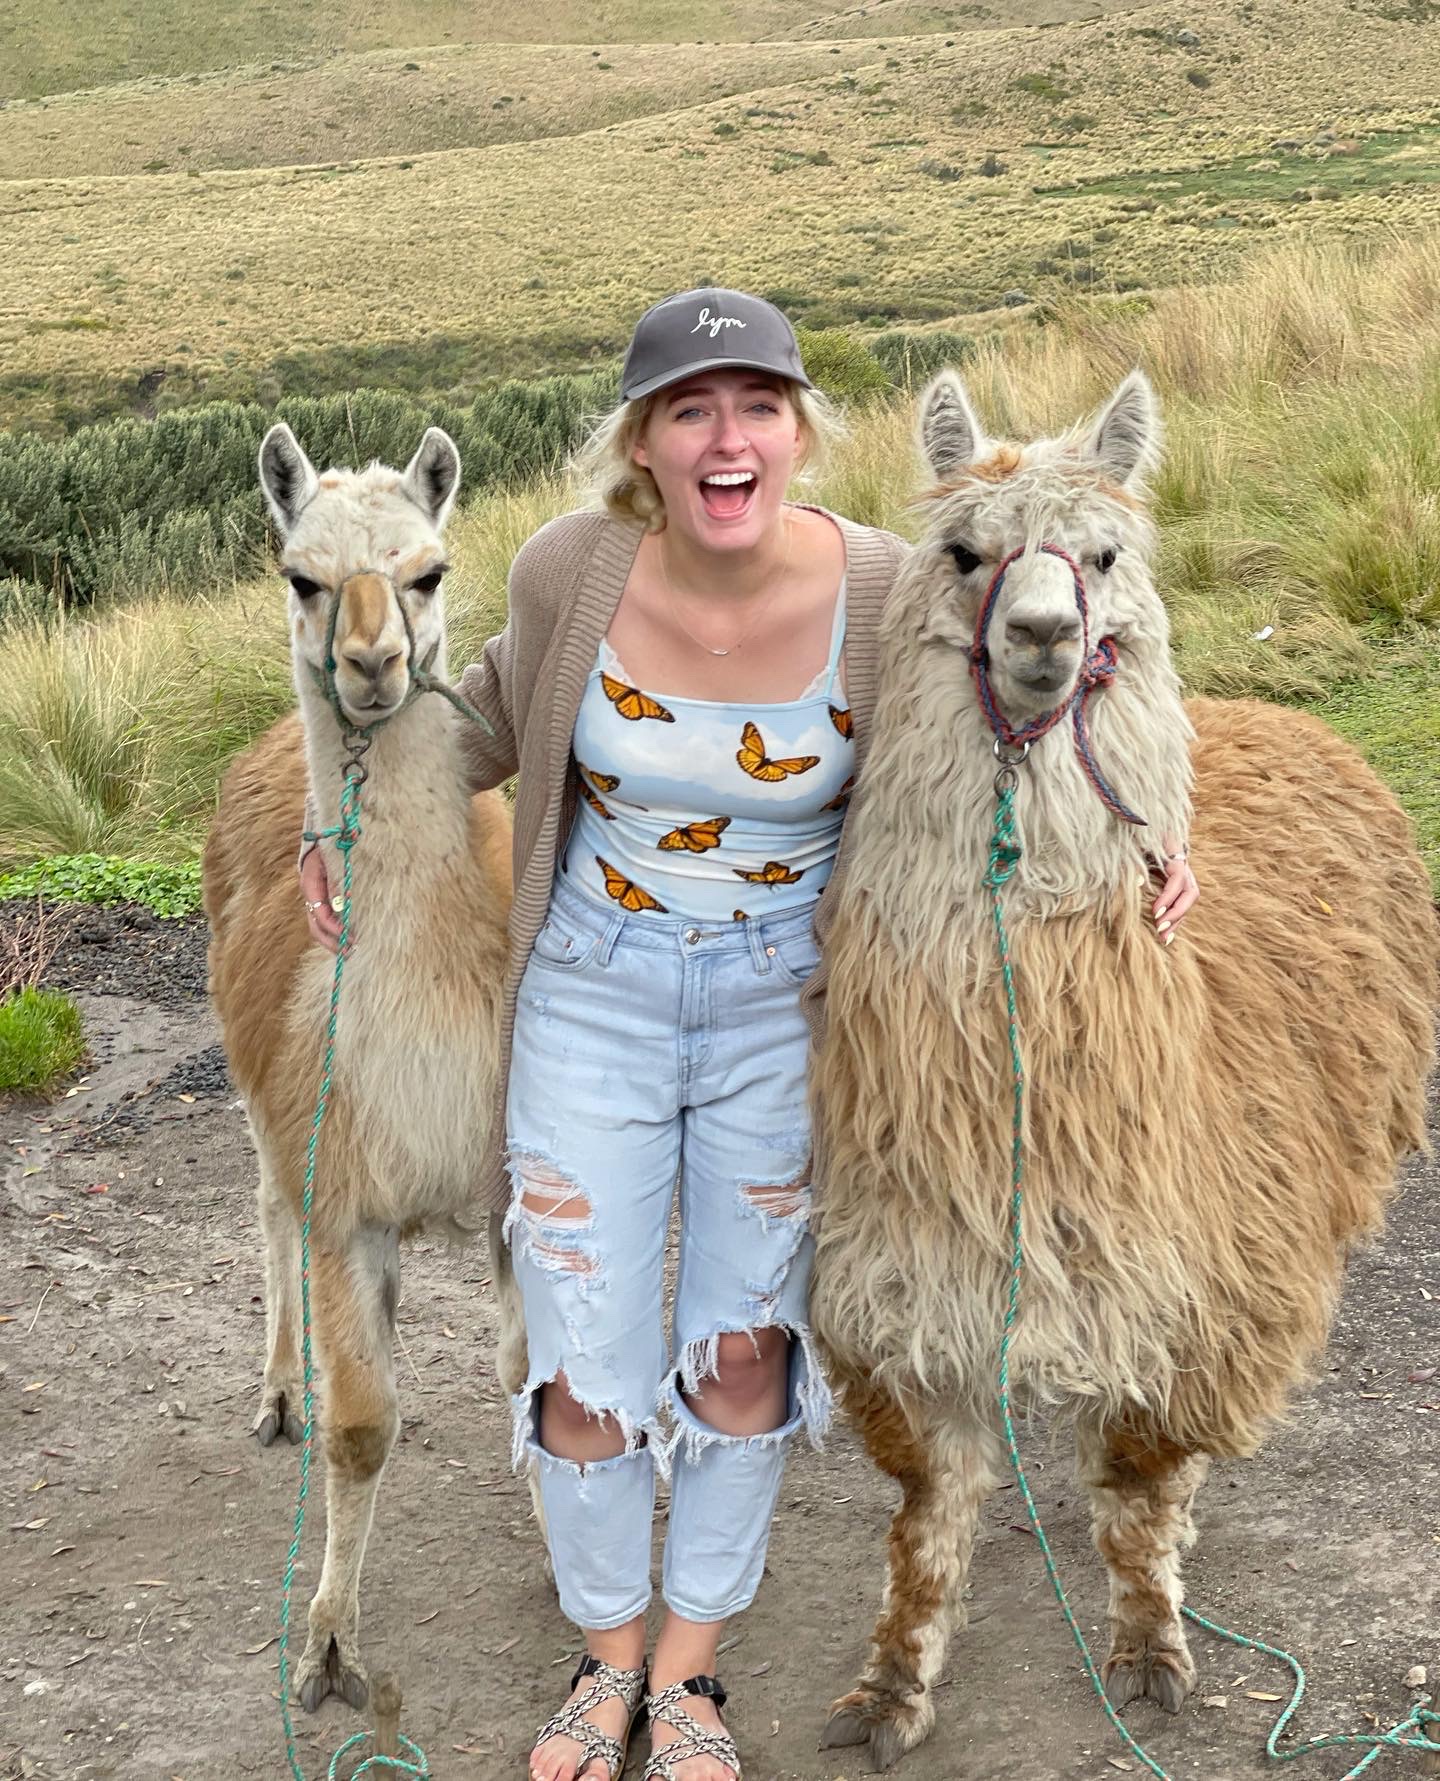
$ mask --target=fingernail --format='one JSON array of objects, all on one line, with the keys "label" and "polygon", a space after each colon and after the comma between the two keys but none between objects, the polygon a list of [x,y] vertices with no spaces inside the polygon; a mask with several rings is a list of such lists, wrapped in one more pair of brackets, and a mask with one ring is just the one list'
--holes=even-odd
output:
[{"label": "fingernail", "polygon": [[1157,921],[1165,916],[1169,905],[1159,904],[1155,910],[1155,914]]},{"label": "fingernail", "polygon": [[1168,946],[1172,945],[1176,936],[1173,931],[1165,936],[1164,944]]},{"label": "fingernail", "polygon": [[1160,920],[1157,925],[1157,932],[1164,934],[1172,925],[1168,920]]},{"label": "fingernail", "polygon": [[331,908],[337,914],[342,913],[345,907],[345,899],[340,896],[331,897]]}]

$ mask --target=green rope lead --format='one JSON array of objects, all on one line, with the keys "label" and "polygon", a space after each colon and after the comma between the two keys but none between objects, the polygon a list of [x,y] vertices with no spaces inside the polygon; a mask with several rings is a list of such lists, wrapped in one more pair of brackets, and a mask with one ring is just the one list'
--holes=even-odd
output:
[{"label": "green rope lead", "polygon": [[[362,748],[355,751],[345,769],[337,827],[306,833],[305,840],[334,839],[343,861],[341,927],[331,992],[321,1084],[308,1143],[302,1200],[301,1259],[304,1407],[304,1433],[294,1527],[283,1580],[279,1648],[280,1702],[292,1781],[307,1781],[299,1762],[291,1713],[288,1653],[293,1581],[305,1519],[314,1431],[313,1363],[310,1297],[310,1228],[319,1134],[329,1102],[341,987],[348,943],[352,877],[351,850],[362,833],[358,814],[365,770],[359,758]],[[379,1768],[427,1779],[431,1772],[422,1749],[403,1736],[401,1740],[415,1762],[374,1754],[353,1771],[352,1778]],[[349,1738],[334,1754],[327,1774],[334,1781],[342,1755],[371,1734],[365,1731]]]},{"label": "green rope lead", "polygon": [[[1011,1278],[999,1359],[998,1400],[1009,1458],[1055,1597],[1079,1651],[1082,1663],[1106,1716],[1128,1749],[1160,1781],[1170,1778],[1132,1736],[1107,1697],[1101,1677],[1068,1600],[1034,1502],[1020,1456],[1012,1416],[1009,1377],[1009,1352],[1019,1305],[1023,1252],[1024,1101],[1025,1083],[1011,953],[1002,911],[1001,888],[1015,873],[1021,854],[1015,828],[1014,800],[1018,777],[1014,764],[1004,763],[996,776],[997,803],[984,885],[991,892],[993,921],[1007,1009],[1009,1050],[1013,1077],[1011,1230],[1013,1243]],[[1272,1727],[1265,1748],[1269,1758],[1283,1763],[1328,1747],[1361,1746],[1368,1752],[1340,1781],[1353,1781],[1387,1748],[1440,1752],[1440,1742],[1421,1729],[1428,1726],[1440,1731],[1440,1716],[1419,1702],[1407,1718],[1386,1733],[1325,1735],[1283,1752],[1276,1746],[1305,1695],[1306,1677],[1300,1662],[1283,1650],[1225,1628],[1185,1606],[1183,1616],[1230,1643],[1282,1661],[1296,1678],[1291,1698]]]}]

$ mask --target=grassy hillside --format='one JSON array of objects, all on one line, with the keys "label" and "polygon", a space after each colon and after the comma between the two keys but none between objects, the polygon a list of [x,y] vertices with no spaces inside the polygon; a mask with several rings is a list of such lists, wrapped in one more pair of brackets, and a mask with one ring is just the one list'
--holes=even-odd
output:
[{"label": "grassy hillside", "polygon": [[115,86],[8,105],[0,114],[0,179],[204,171],[332,161],[341,148],[350,159],[395,156],[576,134],[777,84],[827,78],[874,60],[874,43],[851,41],[834,51],[829,44],[671,44],[660,57],[647,45],[470,45],[372,51]]},{"label": "grassy hillside", "polygon": [[963,31],[1091,16],[1132,6],[1135,0],[988,0],[988,4],[884,0],[832,11],[819,0],[483,0],[369,0],[362,8],[341,0],[309,0],[302,7],[277,0],[130,0],[51,0],[47,6],[0,11],[0,100],[51,94],[150,76],[180,76],[243,64],[352,52],[462,43],[710,43],[776,39],[886,36],[889,32]]},{"label": "grassy hillside", "polygon": [[[1427,228],[1440,214],[1440,30],[1331,1],[1249,0],[1241,9],[1169,5],[1089,23],[887,43],[865,67],[829,73],[562,138],[310,166],[5,183],[0,189],[11,289],[24,294],[0,313],[0,420],[43,419],[66,389],[108,381],[144,388],[173,375],[189,387],[268,370],[333,354],[337,388],[356,380],[352,352],[424,359],[463,341],[467,371],[574,367],[619,347],[636,313],[658,293],[709,277],[764,290],[811,324],[985,312],[1015,292],[1041,297],[1076,288],[1120,290],[1234,275],[1258,242]],[[648,51],[636,50],[584,80],[639,79]],[[1336,101],[1337,57],[1346,69],[1343,104]]]}]

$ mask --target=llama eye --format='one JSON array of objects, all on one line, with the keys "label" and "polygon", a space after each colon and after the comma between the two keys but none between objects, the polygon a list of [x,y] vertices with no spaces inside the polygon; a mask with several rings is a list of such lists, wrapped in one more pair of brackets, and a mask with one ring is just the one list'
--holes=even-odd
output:
[{"label": "llama eye", "polygon": [[428,595],[433,593],[438,589],[444,573],[443,569],[437,568],[416,579],[410,584],[414,590]]},{"label": "llama eye", "polygon": [[1108,573],[1115,563],[1118,552],[1112,547],[1100,553],[1095,559],[1098,570],[1103,574]]},{"label": "llama eye", "polygon": [[297,596],[303,600],[308,600],[320,591],[320,584],[306,577],[299,575],[289,576],[290,584]]},{"label": "llama eye", "polygon": [[961,574],[968,575],[980,566],[982,558],[970,549],[960,544],[951,544],[949,550]]}]

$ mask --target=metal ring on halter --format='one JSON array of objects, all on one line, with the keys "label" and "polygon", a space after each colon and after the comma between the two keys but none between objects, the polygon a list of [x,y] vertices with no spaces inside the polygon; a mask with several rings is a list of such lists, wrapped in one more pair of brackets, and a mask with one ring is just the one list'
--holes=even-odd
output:
[{"label": "metal ring on halter", "polygon": [[1031,745],[1029,740],[1009,745],[997,734],[993,739],[992,751],[996,760],[1006,767],[1014,767],[1024,763],[1028,756]]},{"label": "metal ring on halter", "polygon": [[1006,761],[997,772],[994,778],[994,789],[997,796],[1018,788],[1020,777],[1017,765]]}]

